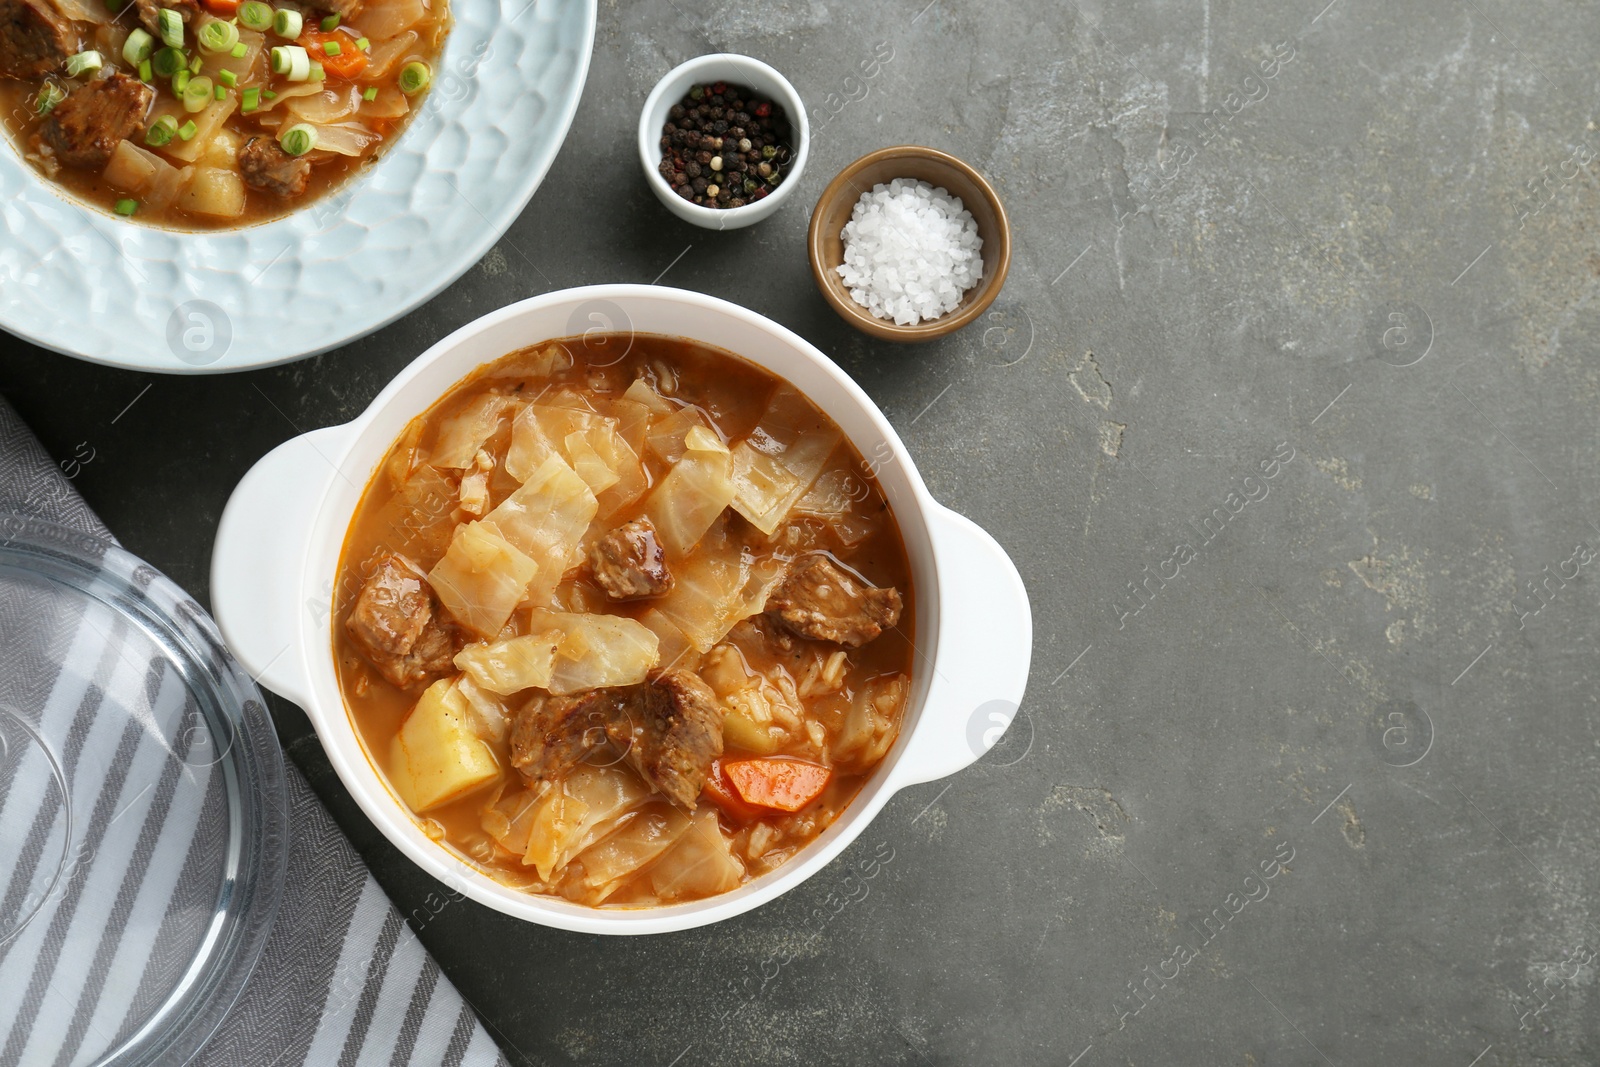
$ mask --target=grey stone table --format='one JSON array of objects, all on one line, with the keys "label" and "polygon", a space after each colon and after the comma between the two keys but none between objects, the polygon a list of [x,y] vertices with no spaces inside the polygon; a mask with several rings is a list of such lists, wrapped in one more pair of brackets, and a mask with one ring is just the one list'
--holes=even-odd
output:
[{"label": "grey stone table", "polygon": [[[657,280],[737,300],[793,327],[834,356],[890,414],[937,496],[987,525],[1016,558],[1034,599],[1034,671],[1024,711],[1000,747],[964,774],[901,794],[844,860],[890,857],[870,883],[845,882],[844,864],[739,921],[675,936],[612,941],[524,926],[465,901],[451,902],[363,822],[295,707],[276,707],[283,738],[427,944],[519,1064],[1521,1064],[1600,1062],[1595,952],[1600,943],[1600,714],[1594,689],[1600,307],[1600,135],[1594,127],[1600,4],[1494,0],[908,2],[605,2],[589,85],[567,146],[530,207],[486,259],[426,307],[347,349],[294,366],[225,378],[184,379],[116,372],[9,345],[0,384],[120,537],[203,599],[213,530],[232,485],[263,452],[298,431],[351,418],[405,362],[448,331],[511,300],[571,284]],[[896,348],[853,334],[814,293],[802,246],[809,205],[831,174],[865,150],[908,141],[950,149],[993,177],[1019,238],[1010,282],[990,319],[930,347]],[[713,235],[673,221],[643,187],[631,140],[641,97],[669,65],[712,49],[747,52],[780,66],[816,111],[816,148],[795,203],[753,230]],[[867,80],[858,67],[882,41],[894,56]]]}]

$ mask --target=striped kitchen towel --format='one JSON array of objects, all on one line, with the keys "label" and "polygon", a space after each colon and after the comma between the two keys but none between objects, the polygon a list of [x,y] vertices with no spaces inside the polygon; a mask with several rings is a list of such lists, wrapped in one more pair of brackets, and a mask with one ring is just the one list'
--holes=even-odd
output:
[{"label": "striped kitchen towel", "polygon": [[[7,694],[6,714],[22,717],[55,754],[56,765],[4,760],[16,743],[0,730],[0,855],[19,858],[0,874],[0,921],[11,916],[13,928],[0,930],[0,1064],[75,1067],[129,1036],[148,1007],[139,1003],[140,984],[162,968],[181,968],[186,959],[171,959],[172,925],[185,908],[209,909],[217,886],[195,878],[187,863],[220,828],[217,806],[194,800],[220,791],[206,788],[207,765],[152,738],[187,737],[178,719],[192,711],[188,689],[166,663],[128,653],[139,646],[110,609],[51,626],[31,623],[52,613],[30,612],[26,592],[9,585],[8,602],[0,602],[0,671],[36,688]],[[386,897],[292,763],[287,768],[288,872],[281,903],[258,964],[233,1008],[191,1062],[206,1067],[324,1067],[369,1064],[484,1067],[507,1063],[489,1036]],[[9,406],[0,398],[0,513],[28,514],[110,541],[108,532]]]}]

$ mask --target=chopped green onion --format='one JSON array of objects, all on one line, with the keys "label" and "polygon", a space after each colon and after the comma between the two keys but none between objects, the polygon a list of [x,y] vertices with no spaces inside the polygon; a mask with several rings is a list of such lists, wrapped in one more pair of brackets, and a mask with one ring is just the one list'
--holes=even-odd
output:
[{"label": "chopped green onion", "polygon": [[109,11],[114,14],[118,12],[125,4],[126,0],[106,0],[106,6]]},{"label": "chopped green onion", "polygon": [[150,57],[154,49],[154,39],[144,28],[137,28],[131,31],[122,48],[122,55],[125,61],[132,65],[137,65]]},{"label": "chopped green onion", "polygon": [[136,211],[138,207],[138,201],[124,198],[117,201],[114,208],[116,214],[123,216],[132,216]]},{"label": "chopped green onion", "polygon": [[323,32],[330,32],[337,28],[340,22],[340,18],[339,14],[335,13],[322,18],[320,25]]},{"label": "chopped green onion", "polygon": [[303,27],[303,17],[299,12],[286,9],[279,9],[274,14],[272,27],[275,33],[281,37],[292,39],[300,37]]},{"label": "chopped green onion", "polygon": [[163,115],[149,126],[145,136],[145,144],[155,147],[167,145],[178,132],[178,122],[172,115]]},{"label": "chopped green onion", "polygon": [[248,46],[242,42],[233,46],[230,54],[234,59],[244,58],[249,52]]},{"label": "chopped green onion", "polygon": [[242,113],[249,113],[259,109],[261,92],[259,87],[250,87],[242,90],[241,95],[241,104],[240,109]]},{"label": "chopped green onion", "polygon": [[37,114],[42,115],[47,114],[66,97],[67,92],[54,82],[47,82],[41,89],[35,100],[35,109]]},{"label": "chopped green onion", "polygon": [[262,94],[262,98],[270,101],[277,98],[277,93],[271,90],[263,90]]},{"label": "chopped green onion", "polygon": [[179,70],[185,68],[186,60],[183,54],[178,48],[170,47],[165,47],[155,53],[152,58],[153,72],[156,76],[164,78],[171,77]]},{"label": "chopped green onion", "polygon": [[181,97],[185,110],[191,114],[200,112],[211,102],[213,93],[213,82],[209,77],[199,76],[191,79],[182,92]]},{"label": "chopped green onion", "polygon": [[325,54],[329,56],[338,56],[342,54],[342,47],[340,43],[336,41],[328,41],[323,43],[322,47]]},{"label": "chopped green onion", "polygon": [[272,72],[286,76],[289,81],[307,81],[312,75],[312,66],[305,48],[294,45],[272,47],[270,55]]},{"label": "chopped green onion", "polygon": [[356,42],[356,47],[361,51],[365,52],[370,51],[371,43],[369,38],[362,36]]},{"label": "chopped green onion", "polygon": [[174,95],[181,97],[193,76],[186,67],[180,70],[172,77],[172,88]]},{"label": "chopped green onion", "polygon": [[138,65],[138,71],[140,79],[147,83],[153,81],[154,77],[154,73],[151,60],[147,59],[142,61]]},{"label": "chopped green onion", "polygon": [[426,63],[419,61],[413,61],[405,65],[401,70],[398,81],[399,87],[405,95],[414,95],[426,89],[431,81],[431,69]]},{"label": "chopped green onion", "polygon": [[318,62],[309,62],[308,80],[315,82],[320,82],[324,80],[326,76],[324,66]]},{"label": "chopped green onion", "polygon": [[202,68],[203,64],[203,58],[197,55],[192,60],[188,65],[191,74],[198,74]]},{"label": "chopped green onion", "polygon": [[223,69],[218,72],[218,80],[224,85],[231,88],[237,86],[237,75],[232,71],[227,69]]},{"label": "chopped green onion", "polygon": [[94,50],[87,50],[68,57],[65,62],[66,73],[70,77],[74,77],[100,69],[103,64],[102,58],[99,52]]},{"label": "chopped green onion", "polygon": [[197,34],[197,40],[201,50],[208,53],[230,52],[239,41],[238,29],[232,23],[218,19],[206,23]]},{"label": "chopped green onion", "polygon": [[179,139],[186,142],[192,139],[196,135],[198,128],[194,120],[190,119],[177,129],[177,135]]},{"label": "chopped green onion", "polygon": [[184,42],[184,24],[180,14],[175,10],[168,8],[163,8],[158,11],[157,20],[159,35],[165,45],[174,48],[181,48]]},{"label": "chopped green onion", "polygon": [[227,91],[225,86],[219,84],[214,87],[213,97],[217,101],[222,101],[226,99]]},{"label": "chopped green onion", "polygon": [[284,152],[292,156],[302,156],[314,148],[317,140],[316,128],[310,124],[300,123],[291,127],[280,136],[279,143]]},{"label": "chopped green onion", "polygon": [[272,28],[273,22],[273,9],[261,0],[247,0],[238,8],[238,16],[240,23],[249,29],[259,32],[264,32]]},{"label": "chopped green onion", "polygon": [[362,97],[364,101],[371,102],[375,100],[378,94],[378,90],[376,86],[370,86],[362,91]]}]

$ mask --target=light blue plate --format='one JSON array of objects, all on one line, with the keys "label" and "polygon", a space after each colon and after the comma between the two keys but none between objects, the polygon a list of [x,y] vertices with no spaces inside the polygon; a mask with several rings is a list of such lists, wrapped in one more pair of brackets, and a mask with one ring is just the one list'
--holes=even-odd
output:
[{"label": "light blue plate", "polygon": [[181,373],[233,371],[312,356],[376,330],[428,300],[480,259],[517,217],[543,178],[567,133],[586,78],[596,24],[596,0],[453,0],[454,25],[432,90],[409,126],[369,172],[334,194],[276,221],[232,231],[180,232],[127,221],[71,198],[22,160],[12,145],[0,150],[0,213],[6,236],[0,247],[0,327],[36,344],[91,361],[140,369]]}]

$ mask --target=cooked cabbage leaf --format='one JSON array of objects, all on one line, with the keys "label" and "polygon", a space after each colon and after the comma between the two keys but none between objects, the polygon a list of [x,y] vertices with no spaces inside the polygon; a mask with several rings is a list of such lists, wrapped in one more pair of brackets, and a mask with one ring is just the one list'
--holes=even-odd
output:
[{"label": "cooked cabbage leaf", "polygon": [[483,393],[474,397],[457,412],[448,417],[440,424],[438,434],[430,454],[429,463],[441,468],[465,468],[472,464],[477,452],[494,433],[498,427],[501,416],[517,403],[512,398],[494,393]]},{"label": "cooked cabbage leaf", "polygon": [[648,476],[636,450],[613,419],[608,419],[603,426],[591,431],[587,436],[588,444],[595,454],[616,477],[613,483],[603,490],[596,489],[598,504],[598,519],[608,520],[640,498],[649,488]]},{"label": "cooked cabbage leaf", "polygon": [[732,852],[731,841],[721,830],[713,807],[704,806],[694,815],[691,824],[675,845],[658,860],[650,871],[651,882],[657,896],[664,902],[680,899],[707,897],[731,890],[739,884],[745,872],[742,865]]},{"label": "cooked cabbage leaf", "polygon": [[[606,458],[601,456],[592,445],[588,434],[576,431],[567,435],[564,440],[565,454],[574,470],[597,496],[620,481],[620,475]],[[606,436],[610,437],[614,431],[609,431]]]},{"label": "cooked cabbage leaf", "polygon": [[584,872],[576,882],[586,893],[586,903],[600,904],[621,886],[624,881],[643,869],[674,844],[689,830],[691,819],[673,807],[638,812],[616,831],[581,853],[579,857]]},{"label": "cooked cabbage leaf", "polygon": [[651,607],[639,616],[639,621],[658,637],[658,668],[662,671],[680,668],[694,671],[699,661],[700,654],[684,631],[656,607]]},{"label": "cooked cabbage leaf", "polygon": [[569,773],[559,787],[552,789],[536,803],[530,815],[523,862],[536,868],[541,878],[548,881],[561,872],[572,858],[616,828],[616,821],[645,802],[651,791],[637,775],[621,767],[602,767],[580,764]]},{"label": "cooked cabbage leaf", "polygon": [[707,419],[695,407],[682,407],[668,415],[654,419],[647,434],[647,444],[650,451],[669,463],[676,463],[687,449],[686,438],[690,431],[697,428],[709,431]]},{"label": "cooked cabbage leaf", "polygon": [[553,455],[544,460],[524,484],[500,503],[486,518],[502,532],[506,540],[538,563],[538,573],[527,589],[527,597],[536,605],[546,604],[567,570],[578,562],[582,538],[596,514],[598,503],[586,483],[558,456]]},{"label": "cooked cabbage leaf", "polygon": [[558,696],[595,688],[635,684],[644,681],[658,657],[658,637],[644,625],[626,617],[602,614],[580,614],[535,610],[530,613],[530,628],[539,632],[554,630],[561,634],[546,688]]},{"label": "cooked cabbage leaf", "polygon": [[[546,380],[572,368],[574,360],[569,350],[560,341],[551,341],[537,347],[529,347],[507,356],[490,365],[483,373],[489,379],[507,379],[519,381],[529,379]],[[363,114],[367,113],[368,104],[363,103]]]},{"label": "cooked cabbage leaf", "polygon": [[862,477],[845,468],[835,468],[823,473],[795,505],[791,514],[795,518],[807,517],[817,519],[835,536],[843,547],[853,547],[873,532],[877,525],[876,508],[864,509],[858,507],[872,492]]},{"label": "cooked cabbage leaf", "polygon": [[647,447],[647,436],[654,410],[647,404],[625,397],[618,399],[613,399],[603,402],[603,412],[616,421],[618,432],[637,456],[642,455]]},{"label": "cooked cabbage leaf", "polygon": [[458,527],[443,558],[428,574],[429,582],[445,608],[456,622],[483,637],[496,638],[516,606],[523,600],[541,565],[510,543],[493,522],[477,521]]},{"label": "cooked cabbage leaf", "polygon": [[566,437],[574,433],[586,434],[600,423],[612,421],[592,410],[583,396],[563,391],[546,396],[524,408],[512,424],[511,440],[505,462],[506,472],[519,481],[524,481],[551,455],[558,455],[570,462],[565,446]]},{"label": "cooked cabbage leaf", "polygon": [[511,722],[508,710],[495,694],[477,685],[470,676],[463,674],[456,679],[457,689],[465,701],[474,730],[499,753],[509,734]]},{"label": "cooked cabbage leaf", "polygon": [[547,433],[540,417],[541,404],[529,404],[513,419],[510,442],[504,462],[505,471],[518,481],[523,482],[551,456],[560,454],[557,446]]},{"label": "cooked cabbage leaf", "polygon": [[508,695],[530,688],[549,686],[557,651],[562,639],[561,633],[555,629],[494,642],[479,642],[467,645],[454,658],[455,666],[465,672],[472,683],[493,694]]},{"label": "cooked cabbage leaf", "polygon": [[519,856],[527,851],[534,822],[542,797],[530,789],[518,787],[502,793],[480,812],[481,828],[506,850]]},{"label": "cooked cabbage leaf", "polygon": [[[605,519],[638,499],[648,487],[648,478],[637,449],[617,418],[577,406],[583,398],[562,394],[527,406],[513,423],[511,441],[505,462],[506,473],[524,483],[552,455],[565,460],[599,498],[599,517]],[[640,448],[643,444],[643,428],[648,425],[649,409],[628,401],[612,401],[609,406],[637,424],[633,429]]]},{"label": "cooked cabbage leaf", "polygon": [[691,452],[728,453],[726,442],[714,431],[704,426],[694,426],[689,429],[684,438],[685,450]]},{"label": "cooked cabbage leaf", "polygon": [[691,550],[733,499],[732,462],[726,446],[708,430],[695,436],[695,447],[688,449],[649,495],[644,510],[654,525],[661,543],[668,551],[681,556]]},{"label": "cooked cabbage leaf", "polygon": [[623,399],[644,405],[652,412],[659,415],[670,415],[674,410],[674,406],[668,401],[644,378],[637,378],[623,394]]},{"label": "cooked cabbage leaf", "polygon": [[754,558],[722,528],[706,538],[694,553],[674,567],[674,588],[641,617],[641,622],[655,630],[664,645],[671,647],[675,641],[670,631],[664,633],[651,624],[659,619],[671,624],[697,652],[708,652],[739,622],[764,610],[768,594],[784,575],[778,562]]},{"label": "cooked cabbage leaf", "polygon": [[734,509],[769,536],[786,520],[790,511],[817,479],[828,458],[840,442],[840,434],[829,425],[820,422],[808,403],[793,388],[780,387],[754,431],[733,450]]}]

